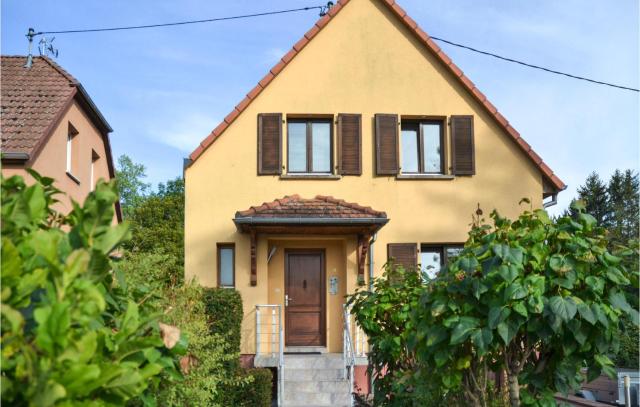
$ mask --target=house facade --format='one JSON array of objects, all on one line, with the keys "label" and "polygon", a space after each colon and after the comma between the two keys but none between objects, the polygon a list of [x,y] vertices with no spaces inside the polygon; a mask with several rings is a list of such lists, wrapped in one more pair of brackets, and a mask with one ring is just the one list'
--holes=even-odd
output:
[{"label": "house facade", "polygon": [[[381,274],[389,258],[407,266],[419,265],[433,274],[465,243],[472,215],[479,206],[514,218],[521,212],[520,198],[529,198],[534,207],[543,207],[543,199],[551,200],[566,187],[499,112],[415,22],[392,0],[341,0],[311,28],[192,153],[185,169],[185,276],[207,286],[235,287],[243,297],[245,315],[242,331],[241,353],[256,365],[267,365],[280,346],[286,351],[366,354],[366,345],[357,328],[343,317],[344,296]],[[275,335],[283,330],[282,344]]]},{"label": "house facade", "polygon": [[[2,113],[0,117],[2,162],[2,176],[22,175],[26,180],[32,180],[26,169],[30,168],[56,180],[55,186],[66,194],[67,198],[60,198],[56,209],[65,213],[71,210],[71,200],[82,203],[87,195],[92,191],[99,179],[109,180],[115,177],[109,139],[111,128],[80,83],[72,76],[48,57],[34,57],[31,66],[26,66],[27,56],[2,56],[0,61],[2,82],[1,93],[1,103]],[[120,205],[116,204],[114,222],[121,221]]]}]

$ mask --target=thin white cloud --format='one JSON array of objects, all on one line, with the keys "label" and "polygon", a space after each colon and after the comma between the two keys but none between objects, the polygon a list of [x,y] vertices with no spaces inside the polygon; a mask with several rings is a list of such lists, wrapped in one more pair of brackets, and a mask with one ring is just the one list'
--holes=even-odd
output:
[{"label": "thin white cloud", "polygon": [[219,122],[218,115],[208,115],[200,113],[183,113],[177,114],[173,114],[155,122],[153,125],[149,126],[146,132],[148,137],[156,141],[177,149],[183,152],[189,153],[193,151],[203,139],[207,137]]}]

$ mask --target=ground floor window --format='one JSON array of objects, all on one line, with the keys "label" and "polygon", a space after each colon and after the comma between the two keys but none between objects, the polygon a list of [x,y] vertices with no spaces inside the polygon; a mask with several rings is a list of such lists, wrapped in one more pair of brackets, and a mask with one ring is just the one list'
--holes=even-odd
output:
[{"label": "ground floor window", "polygon": [[235,245],[232,243],[219,243],[217,246],[217,260],[218,282],[218,287],[234,287],[235,283]]},{"label": "ground floor window", "polygon": [[432,279],[436,277],[444,265],[458,257],[463,248],[463,244],[449,244],[445,245],[433,244],[421,244],[419,257],[420,269],[425,276],[425,278]]}]

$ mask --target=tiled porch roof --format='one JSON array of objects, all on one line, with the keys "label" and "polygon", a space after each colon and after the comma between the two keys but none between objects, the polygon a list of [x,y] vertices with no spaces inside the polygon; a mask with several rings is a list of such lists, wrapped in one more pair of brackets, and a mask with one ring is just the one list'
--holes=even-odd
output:
[{"label": "tiled porch roof", "polygon": [[347,218],[352,219],[368,219],[375,218],[386,219],[386,213],[374,210],[370,207],[365,207],[355,203],[350,203],[343,200],[328,196],[317,195],[315,198],[305,199],[296,194],[277,199],[271,202],[266,202],[259,206],[253,206],[246,210],[236,212],[235,219],[246,218],[257,218],[261,219],[274,218],[309,218],[318,219],[322,218],[331,219],[343,219]]}]

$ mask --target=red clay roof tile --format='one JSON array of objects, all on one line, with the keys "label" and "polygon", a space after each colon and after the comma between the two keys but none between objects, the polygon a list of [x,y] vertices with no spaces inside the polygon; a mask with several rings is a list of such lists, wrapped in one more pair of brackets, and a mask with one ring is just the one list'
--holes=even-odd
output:
[{"label": "red clay roof tile", "polygon": [[2,56],[0,60],[2,84],[0,92],[1,98],[1,119],[2,129],[1,142],[3,152],[16,152],[32,154],[42,139],[49,134],[45,134],[62,109],[66,106],[77,90],[78,81],[61,68],[47,58],[34,57],[32,68],[25,68],[26,56]]},{"label": "red clay roof tile", "polygon": [[[484,94],[476,88],[472,81],[467,77],[461,71],[435,42],[417,24],[394,0],[381,0],[423,43],[426,47],[432,51],[440,60],[461,82],[467,89],[487,110],[502,127],[504,131],[512,137],[549,179],[555,187],[561,190],[567,186],[555,175],[548,175],[539,164],[543,161],[520,136],[515,130],[509,130],[510,126],[505,117],[489,102]],[[328,23],[344,6],[349,0],[340,0],[327,14],[319,19],[315,24],[294,46],[281,60],[285,65],[281,67],[277,64],[267,76],[261,81],[259,86],[254,87],[246,96],[251,100],[246,103],[242,102],[238,105],[243,107],[237,110],[241,113],[272,79],[274,74],[278,74],[317,33],[325,27]],[[198,148],[190,156],[192,161],[197,159],[203,151]],[[213,141],[208,138],[200,144],[206,149]]]},{"label": "red clay roof tile", "polygon": [[336,219],[345,218],[386,218],[386,213],[374,210],[370,207],[365,207],[355,203],[351,203],[329,196],[318,195],[314,198],[308,199],[304,199],[297,195],[292,195],[269,202],[265,202],[258,206],[253,206],[246,210],[236,212],[235,218],[251,217],[256,218],[332,218]]}]

